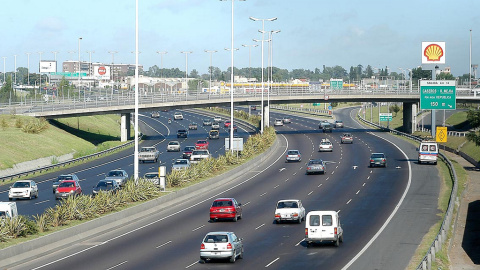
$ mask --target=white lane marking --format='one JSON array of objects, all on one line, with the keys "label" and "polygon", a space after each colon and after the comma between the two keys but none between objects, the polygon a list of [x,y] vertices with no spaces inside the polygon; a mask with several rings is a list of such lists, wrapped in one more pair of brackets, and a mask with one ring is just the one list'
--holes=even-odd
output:
[{"label": "white lane marking", "polygon": [[50,201],[51,200],[43,200],[45,201],[36,202],[35,205],[36,205]]},{"label": "white lane marking", "polygon": [[299,246],[305,239],[302,239],[302,240],[298,242],[295,246]]},{"label": "white lane marking", "polygon": [[349,204],[352,200],[351,198],[346,204]]},{"label": "white lane marking", "polygon": [[356,195],[358,195],[360,191],[359,189],[356,193]]},{"label": "white lane marking", "polygon": [[356,166],[353,166],[354,171],[358,166],[354,165]]},{"label": "white lane marking", "polygon": [[367,179],[368,181],[370,178],[370,176],[368,176]]},{"label": "white lane marking", "polygon": [[104,174],[105,173],[100,173],[95,176],[100,176]]},{"label": "white lane marking", "polygon": [[264,193],[259,196],[261,197],[267,194],[267,192],[264,192]]},{"label": "white lane marking", "polygon": [[331,175],[332,174],[333,175],[335,171],[332,171]]},{"label": "white lane marking", "polygon": [[296,172],[294,173],[292,174],[295,175],[298,173]]},{"label": "white lane marking", "polygon": [[288,178],[284,181],[286,182],[290,179]]},{"label": "white lane marking", "polygon": [[280,168],[279,171],[280,172],[286,169],[287,168],[282,167],[284,168]]},{"label": "white lane marking", "polygon": [[194,265],[198,263],[198,261],[195,262],[185,267],[186,269],[189,268]]},{"label": "white lane marking", "polygon": [[373,173],[373,170],[371,170],[370,173]]},{"label": "white lane marking", "polygon": [[321,184],[320,184],[316,187],[321,187],[323,185]]},{"label": "white lane marking", "polygon": [[327,177],[326,180],[329,180],[329,177]]},{"label": "white lane marking", "polygon": [[365,186],[366,185],[365,181],[362,186]]},{"label": "white lane marking", "polygon": [[192,230],[192,232],[200,229],[206,226],[204,225],[201,226],[196,228]]},{"label": "white lane marking", "polygon": [[277,185],[273,188],[275,189],[279,187],[279,185]]},{"label": "white lane marking", "polygon": [[157,249],[173,242],[171,240],[163,244],[156,247]]},{"label": "white lane marking", "polygon": [[265,268],[267,268],[281,258],[278,258],[280,257],[277,258],[265,266]]},{"label": "white lane marking", "polygon": [[314,192],[312,191],[308,193],[308,196],[312,194]]},{"label": "white lane marking", "polygon": [[[263,170],[247,179],[246,179],[239,183],[216,194],[182,209],[178,211],[136,228],[124,233],[111,238],[105,241],[101,244],[98,244],[65,256],[61,258],[42,265],[32,269],[33,270],[39,269],[53,264],[64,260],[85,252],[104,244],[108,243],[120,238],[138,231],[171,217],[184,212],[193,208],[199,205],[218,197],[223,194],[228,192],[248,182],[256,177],[261,173],[267,170],[275,164],[279,159],[284,157],[286,152],[288,148],[288,141],[284,135],[280,135],[285,139],[286,143],[287,144],[283,153],[278,156],[276,160],[269,165],[264,168]],[[197,263],[197,262],[189,266],[189,267]]]},{"label": "white lane marking", "polygon": [[264,223],[259,226],[254,229],[257,230],[262,227],[265,226],[265,223]]},{"label": "white lane marking", "polygon": [[335,169],[339,168],[338,167],[338,165],[337,165]]},{"label": "white lane marking", "polygon": [[242,204],[242,206],[246,206],[246,205],[250,204],[250,201],[249,201],[244,204]]},{"label": "white lane marking", "polygon": [[107,270],[113,269],[126,263],[128,262],[126,261],[123,262],[116,265],[106,269]]}]

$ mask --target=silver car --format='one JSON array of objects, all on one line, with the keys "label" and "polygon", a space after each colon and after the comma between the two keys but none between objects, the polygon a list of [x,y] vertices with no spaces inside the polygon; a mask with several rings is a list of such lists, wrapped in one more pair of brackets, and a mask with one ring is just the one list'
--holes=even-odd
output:
[{"label": "silver car", "polygon": [[300,154],[299,150],[289,150],[287,151],[286,162],[295,161],[300,162],[301,160],[301,152]]},{"label": "silver car", "polygon": [[326,167],[324,161],[320,159],[313,159],[309,161],[307,165],[306,174],[320,173],[325,174],[326,172]]},{"label": "silver car", "polygon": [[186,159],[176,159],[175,163],[172,166],[172,170],[181,170],[186,169],[190,167],[190,160]]},{"label": "silver car", "polygon": [[128,179],[128,174],[125,170],[117,169],[116,170],[112,170],[108,172],[105,178],[105,180],[115,180],[118,185],[123,187]]},{"label": "silver car", "polygon": [[180,150],[180,145],[179,141],[170,141],[167,146],[167,150],[168,152],[172,151],[176,151],[179,152]]},{"label": "silver car", "polygon": [[201,245],[200,250],[200,262],[204,263],[212,259],[229,259],[231,263],[235,262],[237,258],[242,260],[243,256],[243,251],[244,253],[242,238],[238,238],[234,232],[209,232],[204,238]]}]

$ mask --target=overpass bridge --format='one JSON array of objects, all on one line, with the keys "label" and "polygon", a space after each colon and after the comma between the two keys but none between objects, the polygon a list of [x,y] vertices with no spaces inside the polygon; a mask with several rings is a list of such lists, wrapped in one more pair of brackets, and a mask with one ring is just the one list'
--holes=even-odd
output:
[{"label": "overpass bridge", "polygon": [[[415,117],[420,99],[419,90],[391,89],[378,90],[350,89],[334,90],[330,89],[314,90],[307,87],[299,88],[272,88],[269,93],[266,88],[263,94],[265,123],[269,123],[269,104],[319,103],[332,102],[386,102],[403,103],[403,125],[407,133],[412,133],[415,128]],[[122,141],[126,141],[129,136],[130,115],[135,109],[134,94],[128,95],[116,95],[100,98],[91,98],[79,100],[58,98],[50,101],[26,100],[13,104],[3,104],[0,108],[0,114],[19,114],[49,119],[104,114],[121,114]],[[139,112],[149,112],[155,110],[197,108],[217,106],[230,106],[230,93],[218,94],[208,93],[197,91],[189,91],[182,93],[174,92],[170,93],[160,92],[147,93],[139,96]],[[245,105],[260,105],[262,100],[261,89],[256,89],[261,91],[250,92],[234,90],[234,106]],[[468,89],[456,89],[456,103],[480,103],[480,96]]]}]

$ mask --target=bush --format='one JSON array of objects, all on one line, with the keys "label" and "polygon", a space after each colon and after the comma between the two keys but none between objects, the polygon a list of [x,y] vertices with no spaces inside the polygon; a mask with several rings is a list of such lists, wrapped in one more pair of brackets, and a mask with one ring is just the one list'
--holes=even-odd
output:
[{"label": "bush", "polygon": [[22,127],[22,131],[26,133],[36,134],[40,133],[48,128],[48,122],[43,118],[37,119],[39,118],[36,118],[26,124]]}]

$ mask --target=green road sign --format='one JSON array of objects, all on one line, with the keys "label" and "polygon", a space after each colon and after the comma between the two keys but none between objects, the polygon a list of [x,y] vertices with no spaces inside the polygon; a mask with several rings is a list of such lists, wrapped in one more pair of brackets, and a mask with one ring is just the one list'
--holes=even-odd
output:
[{"label": "green road sign", "polygon": [[321,106],[321,103],[313,103],[313,106]]},{"label": "green road sign", "polygon": [[381,113],[379,114],[380,120],[381,121],[392,121],[392,113]]},{"label": "green road sign", "polygon": [[343,80],[341,79],[330,79],[330,88],[332,89],[339,90],[343,89]]},{"label": "green road sign", "polygon": [[[53,72],[49,73],[52,75],[56,75],[68,77],[78,77],[78,72],[73,73],[71,72]],[[80,73],[80,76],[87,76],[87,73],[82,73],[84,72]]]},{"label": "green road sign", "polygon": [[454,80],[449,80],[447,81],[421,81],[420,86],[420,109],[425,110],[433,110],[437,109],[444,110],[456,110],[456,88]]}]

